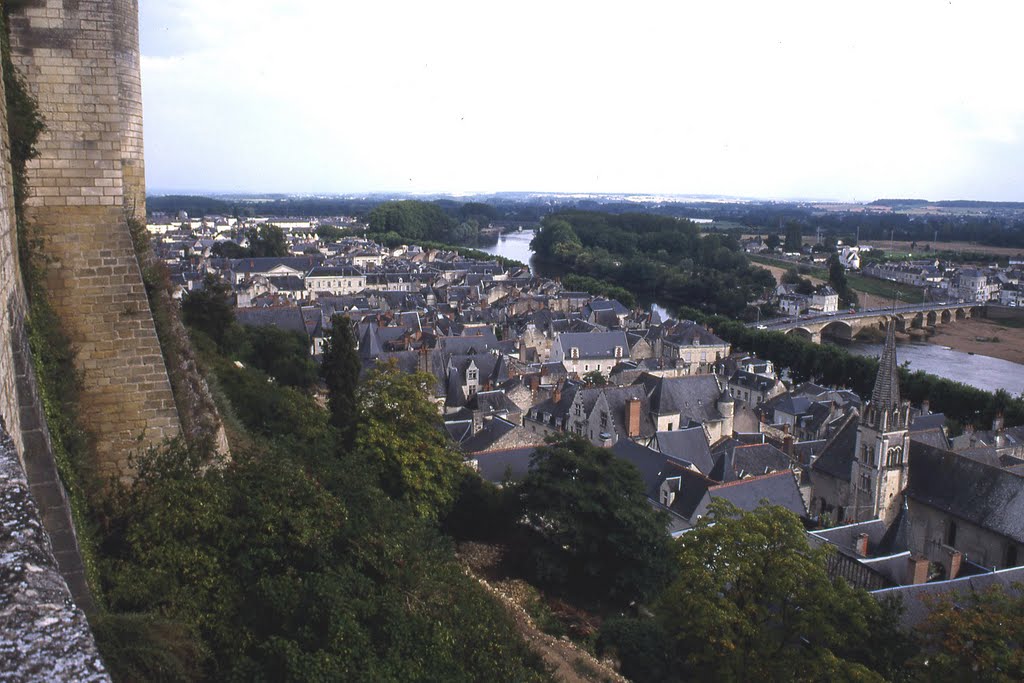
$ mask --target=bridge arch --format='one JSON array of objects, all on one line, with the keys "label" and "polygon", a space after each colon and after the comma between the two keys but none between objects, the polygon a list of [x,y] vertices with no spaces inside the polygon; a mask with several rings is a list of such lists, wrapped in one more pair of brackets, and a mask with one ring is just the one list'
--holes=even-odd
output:
[{"label": "bridge arch", "polygon": [[844,320],[837,320],[828,323],[821,329],[820,336],[845,341],[852,341],[854,333],[852,325]]},{"label": "bridge arch", "polygon": [[936,325],[938,318],[936,311],[928,311],[925,316],[926,324],[932,327]]},{"label": "bridge arch", "polygon": [[923,313],[919,312],[912,317],[910,324],[911,328],[920,328],[924,326],[924,317]]},{"label": "bridge arch", "polygon": [[955,319],[959,321],[968,318],[968,311],[962,308],[958,308],[955,312]]},{"label": "bridge arch", "polygon": [[952,321],[953,315],[950,310],[946,309],[941,311],[941,322],[944,324],[948,323]]},{"label": "bridge arch", "polygon": [[814,337],[813,333],[805,328],[801,327],[794,327],[786,332],[787,335],[791,335],[808,341],[814,341]]}]

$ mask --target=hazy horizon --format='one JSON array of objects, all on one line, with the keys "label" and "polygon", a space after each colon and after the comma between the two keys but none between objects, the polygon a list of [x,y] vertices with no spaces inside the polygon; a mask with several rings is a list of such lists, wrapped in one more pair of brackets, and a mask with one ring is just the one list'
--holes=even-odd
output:
[{"label": "hazy horizon", "polygon": [[375,4],[297,0],[170,0],[140,4],[147,175],[153,191],[222,193],[345,194],[389,193],[444,194],[538,193],[700,195],[791,201],[869,202],[880,197],[1024,201],[1024,94],[1012,81],[1017,29],[1024,6],[997,2],[732,3],[727,7],[693,3],[650,2],[627,10],[620,4],[523,2],[507,8],[459,2]]}]

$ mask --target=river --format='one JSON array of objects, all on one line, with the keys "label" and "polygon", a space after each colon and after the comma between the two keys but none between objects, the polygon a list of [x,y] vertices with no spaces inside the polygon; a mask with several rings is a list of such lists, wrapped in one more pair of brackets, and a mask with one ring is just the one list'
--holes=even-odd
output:
[{"label": "river", "polygon": [[[971,354],[954,350],[949,347],[923,342],[906,342],[897,344],[897,361],[901,364],[909,361],[911,371],[922,370],[930,374],[952,379],[988,391],[1003,388],[1015,397],[1024,393],[1024,365],[983,355]],[[843,347],[854,353],[863,356],[880,356],[883,345],[855,342]]]},{"label": "river", "polygon": [[[990,392],[1002,387],[1015,397],[1024,393],[1024,365],[982,355],[972,355],[935,344],[910,342],[898,344],[897,355],[899,362],[909,361],[911,370],[923,370],[931,374],[955,380]],[[529,231],[519,231],[500,236],[496,244],[480,249],[485,252],[530,264],[533,254],[529,246],[535,232]],[[881,352],[882,345],[856,342],[844,347],[854,353],[866,356],[878,356]],[[664,319],[668,317],[666,309],[658,304],[650,304]]]},{"label": "river", "polygon": [[[515,260],[530,265],[532,272],[536,272],[536,264],[532,262],[533,252],[529,245],[536,233],[525,230],[501,235],[495,244],[485,247],[478,247],[482,251],[494,255]],[[658,313],[663,320],[669,317],[666,309],[659,304],[642,302],[650,309]]]}]

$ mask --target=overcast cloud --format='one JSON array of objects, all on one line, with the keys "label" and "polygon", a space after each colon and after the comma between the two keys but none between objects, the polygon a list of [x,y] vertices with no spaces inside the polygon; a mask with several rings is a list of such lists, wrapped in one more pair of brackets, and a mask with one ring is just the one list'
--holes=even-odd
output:
[{"label": "overcast cloud", "polygon": [[785,198],[804,197],[868,200],[884,196],[1024,200],[1024,93],[1018,73],[1024,3],[965,0],[878,2],[532,2],[404,2],[316,0],[141,0],[147,177],[150,190],[322,192],[515,190],[711,194]]}]

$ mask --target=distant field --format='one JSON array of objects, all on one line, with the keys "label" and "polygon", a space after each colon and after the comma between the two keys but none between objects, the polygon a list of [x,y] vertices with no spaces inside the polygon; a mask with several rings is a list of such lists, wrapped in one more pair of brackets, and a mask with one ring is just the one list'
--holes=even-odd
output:
[{"label": "distant field", "polygon": [[[955,252],[959,251],[993,255],[994,256],[1014,256],[1024,254],[1024,249],[1016,248],[991,246],[967,242],[937,242],[929,245],[936,251],[948,251]],[[912,242],[899,241],[891,242],[884,240],[877,241],[866,241],[862,243],[885,251],[910,252]],[[927,242],[918,241],[917,245],[919,246]]]}]

